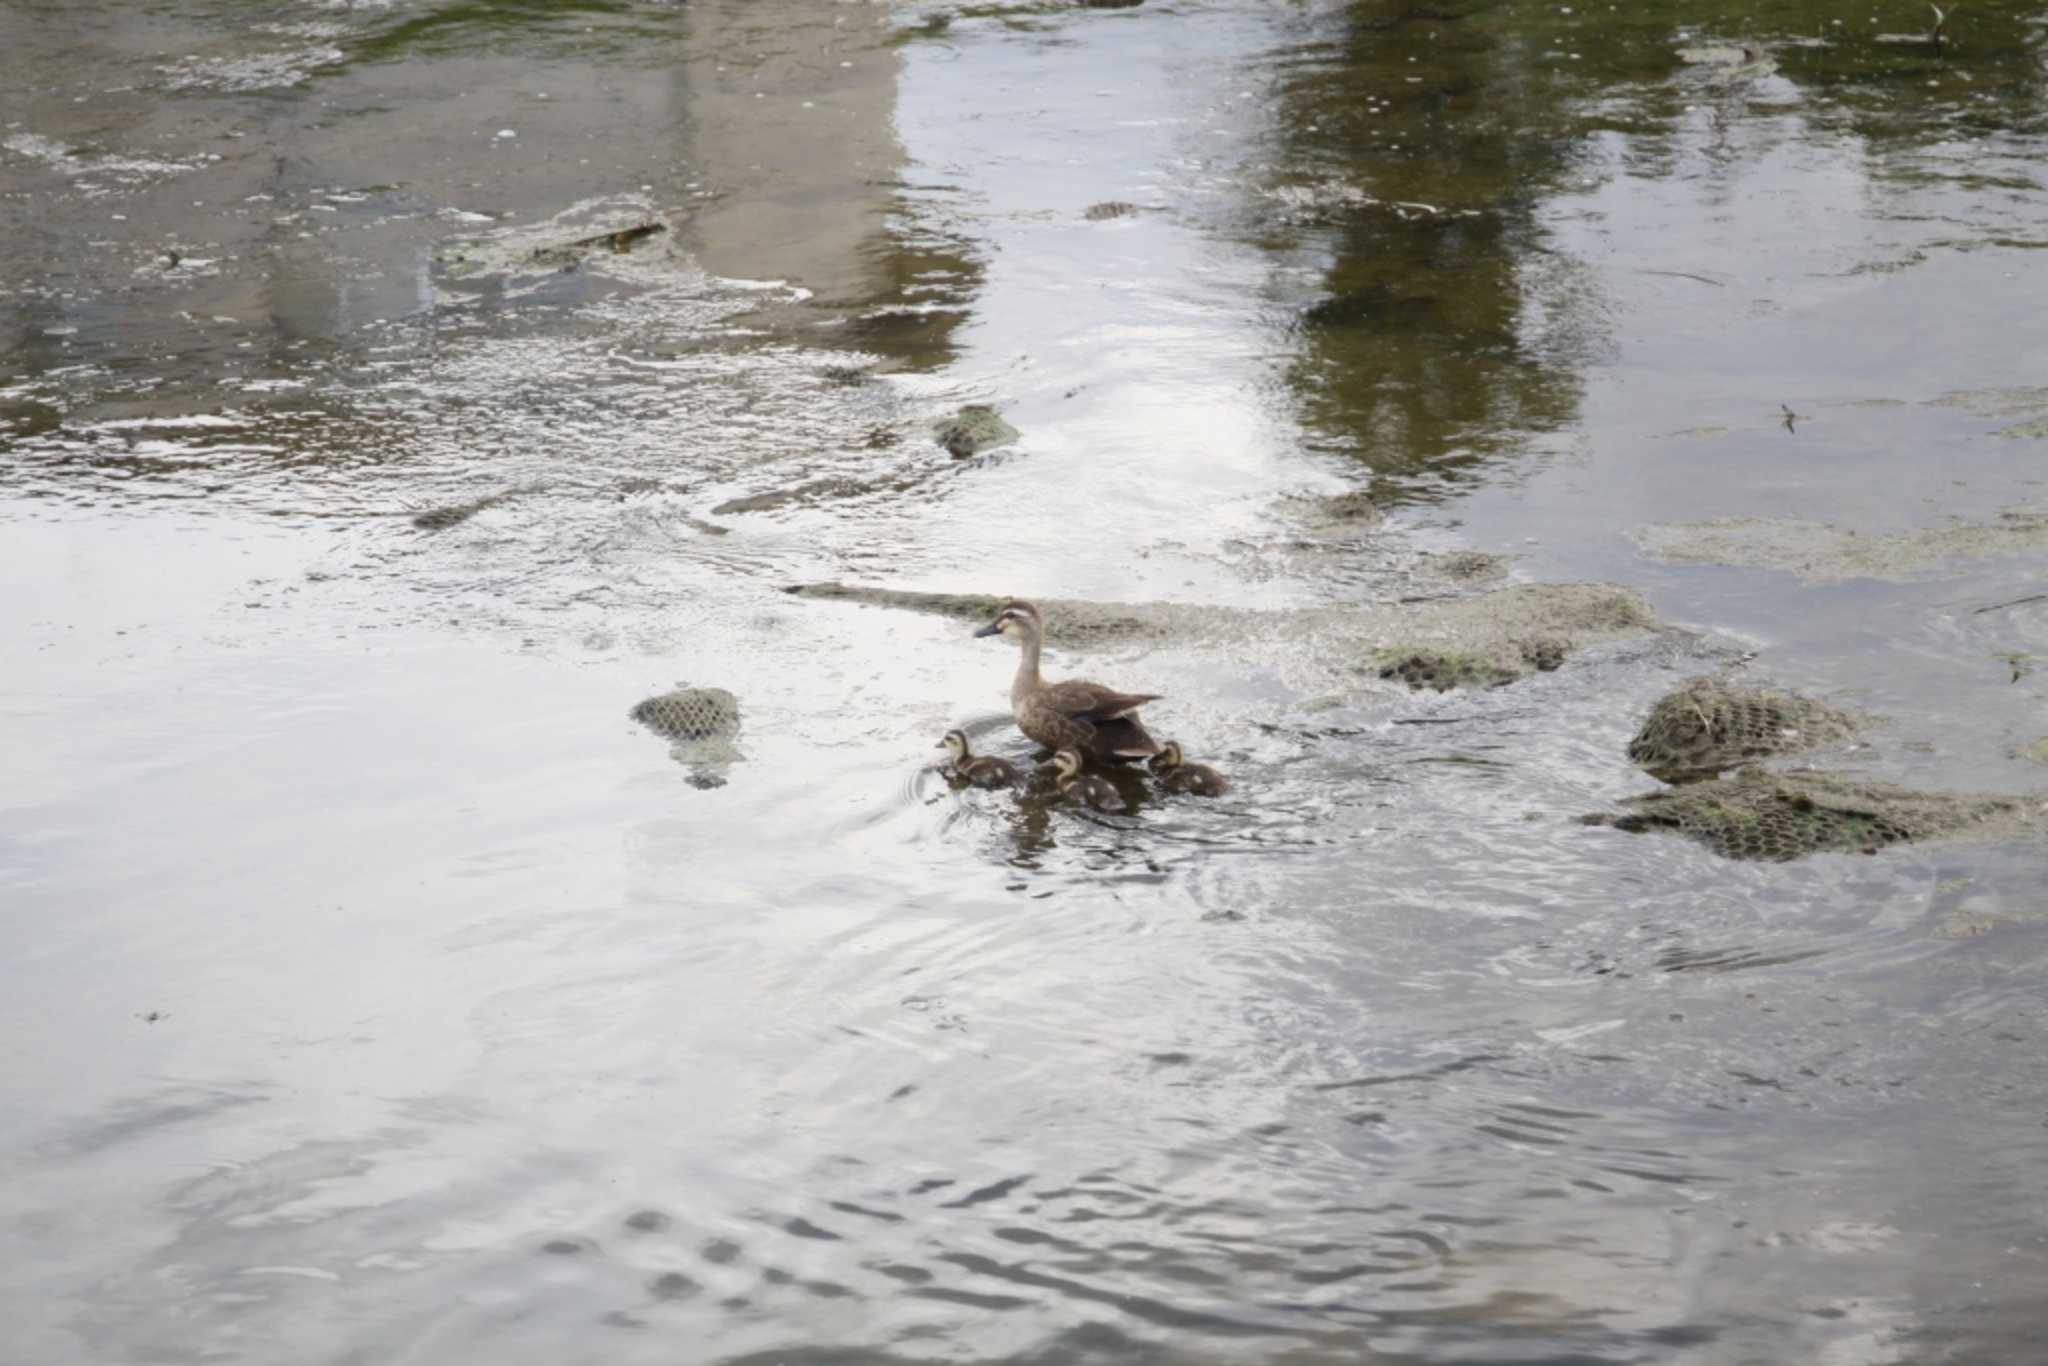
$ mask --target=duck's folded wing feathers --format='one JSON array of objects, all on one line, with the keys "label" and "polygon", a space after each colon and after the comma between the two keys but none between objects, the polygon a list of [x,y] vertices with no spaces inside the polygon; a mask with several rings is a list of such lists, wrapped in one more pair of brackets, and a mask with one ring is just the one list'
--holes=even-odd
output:
[{"label": "duck's folded wing feathers", "polygon": [[1078,680],[1069,680],[1049,687],[1040,695],[1045,704],[1061,714],[1077,719],[1096,722],[1122,717],[1146,703],[1156,700],[1163,695],[1121,693],[1096,684]]}]

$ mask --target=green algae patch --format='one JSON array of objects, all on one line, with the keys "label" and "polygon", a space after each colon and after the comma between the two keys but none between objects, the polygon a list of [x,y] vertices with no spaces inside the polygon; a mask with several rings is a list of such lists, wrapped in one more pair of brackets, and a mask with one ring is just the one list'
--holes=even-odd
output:
[{"label": "green algae patch", "polygon": [[1658,701],[1626,749],[1630,760],[1658,778],[1672,782],[1711,776],[1753,761],[1846,740],[1854,733],[1855,723],[1850,714],[1825,703],[1791,693],[1738,687],[1710,677],[1691,680]]},{"label": "green algae patch", "polygon": [[1815,772],[1774,773],[1751,765],[1730,776],[1626,799],[1618,811],[1584,816],[1582,822],[1632,832],[1673,832],[1688,836],[1727,859],[1786,863],[1817,853],[1872,853],[1893,845],[1960,836],[2018,834],[2041,828],[2041,804],[2037,799],[1918,791]]}]

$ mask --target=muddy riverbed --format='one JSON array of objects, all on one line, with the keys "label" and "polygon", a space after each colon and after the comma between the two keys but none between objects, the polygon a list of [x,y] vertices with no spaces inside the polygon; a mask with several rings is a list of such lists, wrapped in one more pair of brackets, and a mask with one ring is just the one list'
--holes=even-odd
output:
[{"label": "muddy riverbed", "polygon": [[[2032,1360],[2048,1328],[2048,914],[2048,668],[2048,243],[2042,23],[2023,6],[1792,5],[1764,14],[1641,7],[1170,0],[941,6],[869,0],[24,4],[0,13],[0,936],[0,1362],[1970,1363]],[[1627,756],[1653,703],[1698,676],[1815,699],[1843,721],[1776,765],[1824,774],[1787,792],[1969,793],[2000,821],[1953,837],[1755,862],[1614,815],[1663,786]],[[1234,780],[1218,801],[1130,789],[1127,815],[945,785],[933,746],[951,725],[1013,759],[1007,643],[971,638],[974,602],[1012,593],[1054,602],[1051,667],[1166,696],[1147,718]],[[671,746],[628,712],[678,685],[729,691],[739,726]]]}]

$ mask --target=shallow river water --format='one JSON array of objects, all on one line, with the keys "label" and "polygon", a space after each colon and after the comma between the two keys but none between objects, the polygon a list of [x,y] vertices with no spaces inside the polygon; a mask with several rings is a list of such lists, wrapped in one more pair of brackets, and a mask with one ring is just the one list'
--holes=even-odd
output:
[{"label": "shallow river water", "polygon": [[[1124,7],[815,0],[480,4],[395,0],[12,1],[0,27],[0,1361],[11,1363],[1976,1363],[2038,1361],[2048,1334],[2048,849],[2021,836],[1758,863],[1578,820],[1657,786],[1623,752],[1654,699],[1702,673],[1802,690],[1865,719],[1829,770],[1922,789],[2045,794],[2048,452],[2048,31],[2020,4],[1959,5],[1934,35],[1924,6],[1781,5],[1771,17],[1686,6],[1156,0]],[[949,725],[1023,759],[1004,714],[1013,652],[960,619],[783,592],[819,582],[1183,606],[1170,632],[1052,638],[1051,667],[1166,696],[1147,718],[1235,781],[1220,801],[1142,796],[1127,816],[947,787],[931,766]],[[1619,585],[1656,614],[1506,687],[1410,693],[1330,625],[1346,611],[1567,582]],[[731,689],[745,716],[735,755],[672,751],[626,713],[677,682]],[[969,402],[1000,407],[1019,440],[956,462],[932,427]],[[1776,518],[1738,554],[1672,526]]]}]

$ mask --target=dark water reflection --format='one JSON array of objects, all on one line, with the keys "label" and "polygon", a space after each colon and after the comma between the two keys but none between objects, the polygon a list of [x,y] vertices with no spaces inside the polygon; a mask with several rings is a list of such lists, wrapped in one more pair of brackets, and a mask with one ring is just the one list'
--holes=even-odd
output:
[{"label": "dark water reflection", "polygon": [[[1810,6],[1727,30],[1668,6],[972,5],[943,25],[891,5],[693,4],[13,7],[0,68],[0,572],[17,587],[0,619],[0,893],[10,1065],[0,1121],[0,1356],[25,1361],[1967,1362],[2028,1359],[2043,1326],[2040,848],[2022,841],[1751,866],[1573,819],[1649,785],[1621,759],[1633,722],[1677,678],[1737,665],[1873,713],[1856,765],[1896,783],[2034,793],[2043,615],[1975,608],[2024,595],[2027,560],[1961,560],[1898,582],[1648,562],[1625,536],[1643,522],[1786,512],[1881,531],[2038,500],[2038,437],[1996,435],[2038,412],[2040,26],[2017,6],[1960,11],[1944,46],[1875,42],[1869,13]],[[1608,641],[1504,689],[1409,695],[1308,637],[1090,643],[1055,662],[1169,694],[1154,714],[1236,784],[1214,803],[1150,793],[1112,817],[1032,794],[953,793],[928,766],[948,725],[1025,759],[997,714],[1012,658],[950,620],[788,597],[786,584],[825,578],[1254,609],[1455,594],[1432,553],[1508,554],[1516,580],[1604,578],[1643,590],[1673,627]],[[624,718],[634,700],[680,681],[732,689],[746,721],[715,788]],[[929,424],[973,401],[997,401],[1025,435],[1012,450],[955,463]],[[1302,510],[1363,485],[1396,516],[1333,530]],[[658,218],[668,232],[569,262],[534,253]]]}]

